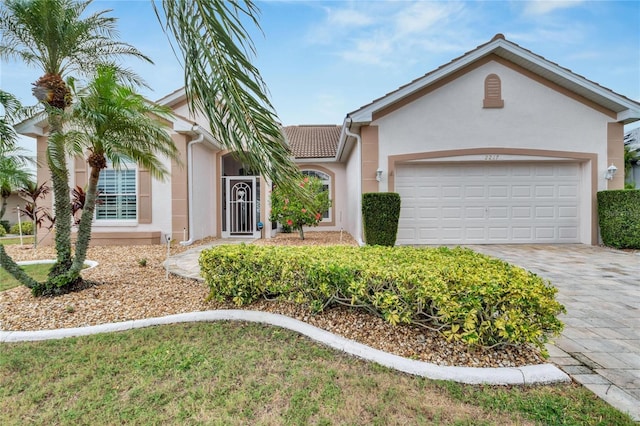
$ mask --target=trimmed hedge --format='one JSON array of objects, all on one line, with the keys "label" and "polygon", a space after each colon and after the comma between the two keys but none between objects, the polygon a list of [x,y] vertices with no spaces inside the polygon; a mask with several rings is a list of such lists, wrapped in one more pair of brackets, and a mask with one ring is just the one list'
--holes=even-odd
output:
[{"label": "trimmed hedge", "polygon": [[210,287],[209,299],[233,301],[238,306],[249,304],[261,298],[285,300],[303,304],[316,313],[336,304],[355,306],[379,315],[392,324],[411,324],[437,329],[449,339],[461,340],[472,346],[476,345],[489,346],[532,344],[543,350],[549,335],[557,335],[563,327],[557,316],[565,308],[554,299],[557,289],[541,278],[523,269],[467,249],[394,247],[369,246],[291,247],[243,245],[225,245],[202,251],[199,261],[203,277]]},{"label": "trimmed hedge", "polygon": [[378,193],[364,193],[362,197],[362,208],[365,242],[369,245],[394,246],[396,241],[401,202],[399,194],[390,192],[380,192]]},{"label": "trimmed hedge", "polygon": [[12,226],[10,230],[10,233],[15,234],[20,234],[20,229],[22,229],[22,235],[33,235],[33,222],[27,221],[20,224],[17,223]]},{"label": "trimmed hedge", "polygon": [[598,208],[598,213],[601,237],[605,245],[617,248],[631,248],[636,249],[640,248],[640,190],[609,190],[597,192]]},{"label": "trimmed hedge", "polygon": [[6,231],[4,227],[2,226],[0,226],[0,237],[1,237],[5,236],[7,232]]}]

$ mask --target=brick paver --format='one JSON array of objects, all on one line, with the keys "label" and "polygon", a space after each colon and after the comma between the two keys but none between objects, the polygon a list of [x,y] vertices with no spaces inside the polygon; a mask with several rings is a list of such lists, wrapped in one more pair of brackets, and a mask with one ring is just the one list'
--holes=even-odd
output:
[{"label": "brick paver", "polygon": [[631,414],[636,421],[640,421],[640,253],[622,251],[593,246],[568,244],[570,245],[498,245],[468,246],[473,249],[523,267],[551,281],[559,290],[557,298],[567,309],[567,314],[560,317],[566,325],[563,333],[549,349],[552,361],[579,382],[615,407]]}]

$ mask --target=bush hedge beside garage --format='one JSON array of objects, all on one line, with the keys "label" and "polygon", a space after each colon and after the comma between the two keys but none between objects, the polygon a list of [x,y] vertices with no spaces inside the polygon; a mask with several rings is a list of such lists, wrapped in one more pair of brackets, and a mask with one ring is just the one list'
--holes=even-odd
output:
[{"label": "bush hedge beside garage", "polygon": [[292,247],[241,245],[216,246],[201,253],[200,262],[202,274],[210,288],[209,299],[233,301],[238,306],[247,305],[261,298],[285,300],[305,305],[315,313],[337,304],[355,306],[382,317],[391,324],[408,324],[436,329],[449,339],[461,340],[470,345],[492,346],[532,344],[543,350],[549,336],[558,334],[563,327],[557,316],[565,308],[554,299],[558,290],[548,282],[532,273],[499,260],[462,248],[423,248],[370,246]]},{"label": "bush hedge beside garage", "polygon": [[600,232],[603,243],[608,246],[618,248],[631,248],[636,249],[640,248],[640,190],[609,190],[597,192],[598,208],[598,215],[600,228]]},{"label": "bush hedge beside garage", "polygon": [[366,244],[371,245],[394,246],[396,241],[400,213],[401,201],[399,193],[389,192],[378,192],[376,193],[364,193],[362,199],[363,224],[365,240]]}]

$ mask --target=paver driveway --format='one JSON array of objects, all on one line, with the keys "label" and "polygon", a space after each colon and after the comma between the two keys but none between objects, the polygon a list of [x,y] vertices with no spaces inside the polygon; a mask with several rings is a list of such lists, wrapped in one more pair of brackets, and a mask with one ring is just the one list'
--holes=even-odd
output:
[{"label": "paver driveway", "polygon": [[560,351],[550,345],[551,359],[576,380],[614,406],[631,414],[635,420],[640,421],[640,252],[633,253],[586,245],[503,245],[469,246],[473,250],[500,258],[529,270],[551,281],[559,290],[557,298],[567,309],[567,314],[560,317],[566,326],[561,336],[554,343]]}]

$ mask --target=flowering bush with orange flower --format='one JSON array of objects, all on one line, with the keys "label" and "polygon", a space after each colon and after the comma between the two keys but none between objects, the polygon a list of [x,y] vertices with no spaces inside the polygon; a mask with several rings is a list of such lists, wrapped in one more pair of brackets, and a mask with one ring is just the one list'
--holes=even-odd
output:
[{"label": "flowering bush with orange flower", "polygon": [[287,228],[298,230],[301,239],[304,239],[303,226],[317,226],[322,219],[323,212],[329,209],[331,205],[328,192],[323,188],[323,184],[320,179],[313,177],[305,177],[300,183],[300,193],[295,194],[291,191],[281,187],[274,188],[271,195],[271,205],[270,221],[277,221]]}]

